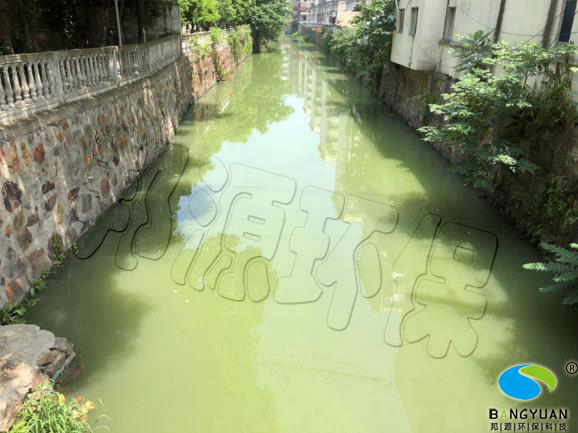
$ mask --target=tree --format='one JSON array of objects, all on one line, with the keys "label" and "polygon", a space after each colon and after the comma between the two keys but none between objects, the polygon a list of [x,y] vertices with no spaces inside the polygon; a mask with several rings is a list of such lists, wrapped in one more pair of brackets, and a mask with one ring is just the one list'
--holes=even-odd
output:
[{"label": "tree", "polygon": [[379,85],[383,68],[389,59],[391,48],[392,33],[395,29],[396,15],[395,0],[375,0],[368,4],[360,4],[357,8],[358,13],[352,22],[350,27],[345,27],[324,35],[324,42],[328,45],[330,52],[342,60],[348,70],[355,74],[363,81],[377,89]]},{"label": "tree", "polygon": [[282,32],[288,21],[290,14],[290,7],[287,0],[256,0],[250,9],[249,16],[249,23],[251,26],[253,38],[253,46],[254,52],[259,52],[262,42],[276,40]]},{"label": "tree", "polygon": [[179,0],[179,4],[182,18],[184,23],[191,24],[196,29],[208,29],[211,25],[215,23],[220,19],[219,6],[217,0]]},{"label": "tree", "polygon": [[234,27],[247,23],[250,15],[251,8],[254,4],[254,0],[219,0],[220,23],[222,27]]}]

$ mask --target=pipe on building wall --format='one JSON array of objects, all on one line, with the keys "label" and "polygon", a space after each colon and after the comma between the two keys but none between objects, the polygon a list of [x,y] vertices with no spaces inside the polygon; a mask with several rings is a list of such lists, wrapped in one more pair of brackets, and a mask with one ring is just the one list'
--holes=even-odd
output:
[{"label": "pipe on building wall", "polygon": [[494,33],[494,43],[496,43],[500,40],[500,36],[502,28],[503,23],[503,19],[505,11],[507,0],[501,0],[497,19],[496,26]]},{"label": "pipe on building wall", "polygon": [[549,47],[550,43],[555,16],[556,12],[558,9],[559,0],[551,0],[549,9],[544,30],[542,41],[542,47],[545,48]]}]

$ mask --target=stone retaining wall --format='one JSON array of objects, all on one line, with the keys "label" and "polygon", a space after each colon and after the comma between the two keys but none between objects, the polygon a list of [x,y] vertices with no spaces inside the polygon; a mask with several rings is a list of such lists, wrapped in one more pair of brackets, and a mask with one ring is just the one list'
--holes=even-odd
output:
[{"label": "stone retaining wall", "polygon": [[[564,214],[572,209],[578,214],[578,127],[562,136],[555,136],[538,147],[531,143],[521,143],[521,151],[542,168],[535,174],[513,173],[500,165],[490,169],[493,171],[492,182],[484,192],[495,206],[513,222],[521,233],[536,241],[541,240],[554,241],[562,245],[578,241],[578,221],[571,222]],[[426,125],[440,125],[441,120],[430,113],[429,104],[442,102],[441,94],[450,92],[452,83],[451,78],[441,73],[422,71],[414,71],[392,63],[384,67],[381,83],[377,96],[411,125],[416,128]],[[453,164],[458,160],[457,146],[446,143],[435,143],[434,148]]]},{"label": "stone retaining wall", "polygon": [[226,43],[213,48],[212,52],[202,58],[190,53],[151,76],[100,95],[39,114],[0,130],[0,309],[6,302],[17,303],[24,297],[31,282],[52,266],[62,253],[71,247],[121,195],[143,170],[161,154],[174,136],[180,120],[193,102],[221,79],[230,74],[244,58],[236,58]]},{"label": "stone retaining wall", "polygon": [[[234,72],[238,65],[245,60],[245,54],[237,58],[231,48],[226,42],[218,45],[212,45],[209,35],[206,35],[204,43],[212,47],[208,53],[203,53],[195,52],[194,48],[187,50],[187,56],[190,62],[193,71],[192,78],[192,88],[193,98],[196,100],[211,88]],[[246,43],[251,43],[247,40]]]},{"label": "stone retaining wall", "polygon": [[6,302],[15,303],[22,299],[30,283],[51,266],[55,258],[73,244],[121,194],[136,178],[141,171],[160,155],[174,135],[180,119],[192,102],[191,85],[191,65],[185,56],[149,77],[94,98],[71,104],[39,115],[0,131],[0,306]]}]

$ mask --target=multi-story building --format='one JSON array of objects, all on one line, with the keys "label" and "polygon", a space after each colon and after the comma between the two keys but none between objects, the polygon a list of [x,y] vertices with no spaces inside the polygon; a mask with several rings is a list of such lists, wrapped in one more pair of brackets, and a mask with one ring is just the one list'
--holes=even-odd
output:
[{"label": "multi-story building", "polygon": [[344,27],[348,26],[356,14],[355,7],[358,3],[364,2],[364,0],[309,0],[310,5],[307,11],[305,22],[312,25],[327,25],[331,26]]},{"label": "multi-story building", "polygon": [[457,59],[451,52],[452,47],[459,45],[456,35],[467,35],[480,30],[488,34],[492,41],[504,40],[513,43],[531,41],[547,47],[559,42],[578,41],[578,32],[573,31],[574,20],[577,13],[576,0],[398,0],[398,10],[397,29],[394,35],[391,57],[392,62],[416,71],[438,71],[453,77],[460,76],[456,70]]}]

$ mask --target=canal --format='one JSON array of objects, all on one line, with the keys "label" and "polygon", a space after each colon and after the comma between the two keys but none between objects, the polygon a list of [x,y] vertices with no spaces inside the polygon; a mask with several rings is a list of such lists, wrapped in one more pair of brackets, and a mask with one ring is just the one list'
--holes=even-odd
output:
[{"label": "canal", "polygon": [[[82,376],[64,391],[101,402],[106,424],[113,433],[425,433],[490,431],[488,408],[563,407],[578,415],[577,380],[564,373],[566,362],[577,357],[575,312],[562,307],[557,298],[539,294],[535,289],[549,277],[522,271],[521,264],[538,259],[537,252],[491,207],[463,184],[441,157],[419,139],[417,134],[312,46],[283,41],[278,52],[254,56],[231,79],[209,91],[188,114],[169,150],[79,244],[78,250],[48,282],[48,287],[27,319],[73,341],[83,365]],[[501,372],[514,365],[536,363],[550,369],[559,380],[556,388],[532,402],[517,402],[501,393],[496,383]]]}]

